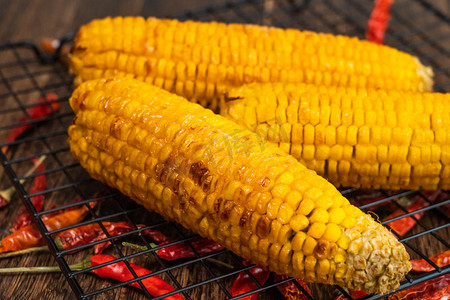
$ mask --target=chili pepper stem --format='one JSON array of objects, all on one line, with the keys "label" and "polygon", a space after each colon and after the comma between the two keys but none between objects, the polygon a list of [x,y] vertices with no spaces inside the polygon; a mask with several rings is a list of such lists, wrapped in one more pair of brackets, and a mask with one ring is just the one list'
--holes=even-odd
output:
[{"label": "chili pepper stem", "polygon": [[0,268],[0,274],[3,273],[7,273],[11,274],[16,273],[42,273],[59,272],[61,271],[59,267],[57,266],[45,266],[41,267],[24,267],[4,268]]},{"label": "chili pepper stem", "polygon": [[[0,197],[1,197],[6,200],[5,201],[9,203],[11,199],[11,198],[15,191],[15,187],[13,186],[10,187],[1,191],[0,192]],[[46,158],[46,156],[44,155],[39,158],[39,159],[27,172],[25,175],[25,177],[26,177],[32,174],[42,163]],[[21,185],[22,184],[24,183],[25,179],[20,180]]]},{"label": "chili pepper stem", "polygon": [[5,253],[6,254],[0,254],[0,259],[18,256],[30,253],[37,252],[45,251],[49,251],[48,247],[46,246],[43,246],[39,247],[35,247],[17,251]]},{"label": "chili pepper stem", "polygon": [[[148,247],[134,244],[132,243],[126,242],[122,242],[122,245],[127,247],[134,248],[132,249],[143,251],[148,250]],[[231,269],[235,268],[231,265],[216,259],[212,258],[207,258],[208,261],[221,265],[230,269]],[[149,243],[150,247],[153,248],[157,246],[157,245],[153,243]]]},{"label": "chili pepper stem", "polygon": [[[59,266],[41,266],[37,267],[24,267],[4,268],[0,268],[0,273],[6,274],[21,273],[42,273],[61,272]],[[79,263],[71,265],[69,265],[69,267],[71,271],[76,271],[91,267],[91,262],[90,257],[92,256],[89,256]]]}]

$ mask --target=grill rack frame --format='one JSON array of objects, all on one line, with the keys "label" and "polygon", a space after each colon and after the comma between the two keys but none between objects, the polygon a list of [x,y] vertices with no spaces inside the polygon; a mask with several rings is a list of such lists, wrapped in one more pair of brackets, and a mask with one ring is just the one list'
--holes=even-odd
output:
[{"label": "grill rack frame", "polygon": [[[144,289],[143,294],[151,299],[160,299],[171,294],[182,293],[187,299],[191,299],[187,291],[215,281],[228,299],[237,299],[253,293],[270,289],[280,284],[291,280],[301,290],[305,292],[302,286],[290,278],[262,286],[249,271],[255,265],[245,266],[236,255],[227,250],[201,257],[189,242],[198,236],[184,233],[179,225],[163,221],[138,229],[130,215],[139,210],[139,206],[128,208],[121,205],[120,194],[106,187],[108,194],[97,197],[88,197],[78,186],[94,180],[88,178],[81,180],[69,180],[69,184],[47,189],[40,193],[29,194],[20,180],[61,171],[70,179],[70,169],[75,168],[77,163],[66,164],[57,157],[59,153],[68,152],[68,146],[54,149],[47,139],[66,134],[64,118],[72,116],[70,112],[59,112],[39,120],[31,120],[26,111],[37,104],[23,104],[19,95],[37,91],[43,97],[46,90],[63,87],[67,90],[59,101],[66,104],[72,87],[65,68],[57,62],[60,57],[60,46],[54,55],[46,55],[34,44],[25,42],[0,44],[0,52],[12,52],[16,62],[0,63],[0,87],[4,86],[8,92],[0,95],[0,101],[11,98],[18,104],[14,108],[0,109],[0,117],[17,112],[23,112],[30,119],[19,124],[31,124],[37,128],[40,124],[58,122],[63,129],[46,133],[39,133],[33,137],[26,136],[8,144],[11,148],[20,147],[36,141],[43,142],[48,150],[15,158],[0,152],[0,159],[6,173],[16,188],[25,205],[32,215],[39,229],[44,236],[52,253],[77,297],[85,299],[137,281],[143,289],[142,280],[154,275],[166,273],[177,290],[162,297],[153,297]],[[178,19],[212,20],[270,24],[286,27],[298,27],[308,21],[317,19],[324,14],[323,10],[314,8],[321,5],[308,0],[279,2],[273,10],[267,11],[262,0],[239,0],[174,16]],[[420,58],[435,69],[437,76],[436,91],[450,91],[450,63],[441,66],[439,59],[450,53],[450,48],[446,48],[439,44],[439,39],[450,39],[450,31],[429,39],[427,33],[436,24],[450,27],[450,18],[427,0],[415,0],[413,5],[419,5],[426,13],[434,16],[437,21],[431,22],[424,28],[408,28],[411,24],[398,11],[406,7],[409,2],[404,0],[394,4],[392,14],[394,23],[404,24],[407,28],[400,32],[394,31],[393,26],[388,27],[386,43],[391,44],[402,50],[424,55]],[[118,262],[123,261],[136,279],[85,293],[75,276],[91,271],[93,267],[79,271],[70,271],[65,256],[79,250],[84,250],[103,241],[110,241],[115,252],[119,254]],[[393,196],[387,191],[381,190],[385,197],[374,204],[358,205],[363,211],[373,205],[379,205],[404,196],[418,196],[430,202],[429,206],[410,213],[396,201],[392,201],[399,208],[404,210],[404,214],[388,221],[382,220],[383,225],[398,219],[411,217],[426,231],[399,239],[408,248],[431,264],[435,270],[413,278],[409,274],[398,290],[402,290],[450,272],[450,266],[440,268],[433,264],[424,253],[410,243],[413,239],[428,235],[432,236],[450,250],[450,244],[436,232],[450,227],[450,219],[443,214],[439,215],[446,220],[445,224],[431,228],[415,217],[416,214],[430,210],[440,211],[440,207],[450,204],[450,200],[433,204],[421,191],[401,191]],[[196,258],[169,266],[154,253],[162,247],[151,248],[148,240],[141,236],[141,240],[150,249],[132,254],[124,254],[117,239],[128,237],[148,229],[158,228],[165,225],[170,226],[181,238],[164,246],[186,242],[195,254]],[[51,236],[61,231],[92,223],[99,223],[107,237],[103,240],[69,250],[59,251]],[[58,230],[47,232],[41,217],[47,214],[80,204],[89,207],[92,219]],[[344,13],[346,9],[337,4],[343,1],[335,0],[328,2],[330,11],[340,12],[345,23],[343,25],[349,33],[361,37],[365,33],[361,24],[367,23],[368,1],[362,2],[354,1],[347,5],[361,14]],[[33,196],[61,191],[67,188],[74,188],[83,201],[68,204],[38,213],[29,199]],[[177,268],[197,263],[203,265],[212,278],[187,286],[182,286],[171,272]],[[220,280],[235,275],[245,270],[258,288],[248,293],[233,298]],[[58,166],[40,173],[36,172],[28,176],[20,176],[14,169],[13,165],[25,162],[43,155],[52,156]],[[151,254],[163,268],[150,274],[138,278],[127,260],[144,254]],[[206,263],[206,259],[223,254],[228,252],[238,264],[238,268],[217,277]],[[115,217],[122,217],[135,226],[134,230],[127,233],[111,237],[101,222]],[[99,200],[116,202],[123,211],[108,215],[100,215],[87,204]],[[32,65],[37,63],[51,67],[50,71],[42,71],[43,75],[49,72],[61,79],[60,83],[52,85],[42,85],[35,79],[42,74],[33,70]],[[314,30],[331,30],[337,25],[325,18],[320,18],[322,23],[314,24],[305,27]],[[31,81],[32,88],[17,91],[11,84],[25,78]],[[24,75],[9,75],[1,69],[19,67],[24,71]],[[413,32],[424,39],[410,43],[404,37]],[[431,55],[422,50],[422,46],[431,46],[439,51],[439,55]],[[351,188],[340,190],[345,195],[356,193],[358,189]],[[11,124],[0,127],[0,131],[6,131],[19,125]],[[61,46],[70,41],[73,35],[69,35],[61,39]],[[368,295],[359,299],[378,299],[383,296]],[[336,288],[349,299],[353,299],[343,288]],[[22,57],[23,49],[31,52],[33,56]],[[279,21],[279,15],[288,15],[290,18]],[[227,13],[233,14],[231,20]],[[308,299],[313,299],[308,293]]]}]

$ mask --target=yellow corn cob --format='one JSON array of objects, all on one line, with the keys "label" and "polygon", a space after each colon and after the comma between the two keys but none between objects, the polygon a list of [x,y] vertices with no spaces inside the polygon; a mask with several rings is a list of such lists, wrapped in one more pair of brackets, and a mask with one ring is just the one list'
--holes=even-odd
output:
[{"label": "yellow corn cob", "polygon": [[223,245],[237,254],[275,272],[287,274],[313,282],[336,284],[353,289],[379,293],[395,289],[410,267],[409,256],[405,249],[388,230],[352,205],[327,181],[272,144],[264,142],[257,135],[225,118],[157,87],[132,79],[95,79],[81,84],[73,93],[69,103],[77,115],[68,131],[71,152],[92,177],[119,190],[147,208],[200,234]]},{"label": "yellow corn cob", "polygon": [[251,84],[230,91],[222,108],[222,115],[252,130],[269,141],[274,143],[295,157],[307,167],[315,171],[337,186],[397,189],[450,189],[450,94],[382,91],[342,88],[327,88],[304,84],[293,85],[273,84]]},{"label": "yellow corn cob", "polygon": [[216,110],[221,94],[230,88],[253,82],[313,83],[319,85],[360,87],[420,91],[430,90],[433,84],[431,69],[423,66],[417,58],[392,48],[348,37],[288,29],[252,25],[193,22],[151,18],[145,19],[138,17],[118,17],[96,20],[81,27],[75,39],[71,62],[72,71],[77,75],[76,84],[91,79],[112,76],[130,76],[155,85]]}]

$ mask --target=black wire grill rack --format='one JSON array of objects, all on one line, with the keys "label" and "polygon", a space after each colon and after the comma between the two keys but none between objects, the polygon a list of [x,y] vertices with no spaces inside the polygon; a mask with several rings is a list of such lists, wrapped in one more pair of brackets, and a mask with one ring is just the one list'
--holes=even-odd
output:
[{"label": "black wire grill rack", "polygon": [[[153,275],[160,276],[174,287],[175,291],[166,295],[178,293],[187,299],[235,299],[256,293],[263,299],[277,299],[281,297],[275,286],[291,280],[310,299],[332,299],[340,294],[352,299],[345,289],[314,284],[310,284],[311,295],[291,278],[276,282],[272,277],[262,286],[248,271],[254,266],[243,264],[240,258],[226,250],[201,256],[191,244],[199,237],[176,224],[167,222],[157,214],[149,212],[117,192],[95,181],[73,160],[66,142],[68,127],[74,117],[67,102],[73,87],[66,65],[59,62],[59,51],[54,55],[45,54],[36,45],[24,43],[0,44],[0,140],[4,141],[11,130],[21,125],[32,125],[32,129],[15,141],[0,145],[9,147],[8,151],[0,156],[5,172],[15,186],[26,206],[32,214],[37,225],[76,296],[81,299],[94,298],[106,294],[110,299],[119,288],[134,290],[125,286],[136,281],[143,288],[142,280]],[[450,249],[450,220],[449,215],[450,197],[444,192],[439,194],[439,201],[435,199],[436,194],[417,191],[372,191],[353,189],[342,189],[342,193],[356,205],[365,211],[375,212],[383,225],[389,226],[389,222],[402,219],[417,223],[406,235],[400,236],[394,231],[405,246],[413,259],[423,258],[432,265],[433,270],[425,273],[408,275],[401,285],[399,291],[449,273],[450,266],[440,268],[428,259],[429,256]],[[373,5],[371,0],[346,1],[342,0],[267,1],[245,0],[231,2],[171,17],[209,21],[254,23],[306,29],[363,37]],[[419,0],[396,0],[391,10],[392,16],[384,43],[418,56],[424,64],[432,66],[435,73],[435,91],[450,92],[450,7],[440,7],[431,1]],[[101,279],[89,273],[93,267],[78,271],[71,271],[69,265],[80,261],[82,257],[92,252],[92,246],[108,240],[112,244],[106,251],[118,258],[114,262],[124,262],[135,278],[125,282]],[[106,239],[68,250],[59,250],[53,239],[57,233],[82,225],[98,223],[106,235]],[[167,245],[186,243],[195,254],[193,258],[174,261],[164,261],[154,252],[163,247],[150,248],[152,240],[141,234],[146,229],[159,230],[174,240]],[[82,223],[48,232],[42,218],[61,209],[67,209],[84,204],[89,210],[89,215]],[[57,93],[61,108],[49,116],[37,119],[30,119],[30,109],[36,105],[35,99],[50,93]],[[241,271],[247,272],[255,284],[254,290],[233,298],[229,291],[234,280]],[[113,236],[105,229],[104,222],[125,221],[131,223],[134,229],[121,235]],[[33,178],[43,174],[47,175],[47,189],[30,195],[29,190]],[[25,172],[32,164],[32,159],[45,156],[46,171],[29,174]],[[46,205],[44,211],[37,212],[30,199],[42,193],[48,202],[57,206]],[[153,273],[138,278],[130,265],[130,261],[149,268]],[[405,208],[412,200],[418,198],[425,200],[426,206],[413,212]],[[122,246],[122,241],[130,241],[148,247],[144,252]],[[165,296],[153,297],[144,289],[136,293],[151,299],[160,299]],[[400,210],[400,214],[393,219],[385,220],[389,211]],[[376,299],[389,296],[368,295],[360,299]],[[98,201],[98,206],[88,205]],[[67,43],[68,38],[62,40],[62,44]]]}]

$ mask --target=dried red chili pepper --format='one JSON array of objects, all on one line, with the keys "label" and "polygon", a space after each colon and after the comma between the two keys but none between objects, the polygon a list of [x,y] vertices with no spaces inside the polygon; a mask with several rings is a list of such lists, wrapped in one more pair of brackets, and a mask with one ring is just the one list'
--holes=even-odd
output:
[{"label": "dried red chili pepper", "polygon": [[[31,120],[37,120],[45,117],[51,114],[55,111],[59,110],[60,106],[57,95],[53,93],[50,93],[43,97],[38,98],[37,102],[39,105],[27,109],[27,113]],[[14,141],[22,134],[33,127],[33,124],[24,124],[13,128],[10,132],[6,140],[6,143],[10,143]],[[18,121],[18,123],[25,122],[29,119],[27,116],[22,116]],[[6,153],[8,146],[3,146],[1,150],[4,153]]]},{"label": "dried red chili pepper", "polygon": [[[105,226],[110,236],[114,236],[131,231],[135,229],[132,225],[126,222],[122,222],[118,223],[111,223],[107,226]],[[107,241],[102,243],[94,245],[94,252],[95,254],[99,254],[103,252],[103,250],[107,248],[111,243],[110,241]],[[107,238],[106,234],[100,229],[100,230],[96,239],[95,238],[96,241],[101,240]],[[137,225],[137,228],[141,228],[146,226],[145,225]]]},{"label": "dried red chili pepper", "polygon": [[[123,282],[131,280],[135,278],[124,262],[120,261],[92,270],[93,273],[103,278],[108,278],[117,280]],[[156,275],[140,280],[150,295],[155,297],[162,296],[175,290],[171,285]],[[101,254],[88,257],[78,264],[71,265],[69,266],[70,270],[75,271],[84,269],[113,261],[117,259],[115,256]],[[60,268],[57,266],[46,266],[42,267],[29,267],[7,268],[1,268],[0,273],[32,273],[55,272],[61,272]],[[136,264],[130,263],[131,267],[138,277],[144,276],[151,273],[151,271]],[[173,300],[181,300],[186,299],[179,294],[175,294],[162,299]],[[133,282],[128,285],[142,289],[138,282]]]},{"label": "dried red chili pepper", "polygon": [[[241,271],[238,276],[234,282],[232,287],[230,293],[233,297],[252,291],[256,290],[258,287],[252,278],[245,271]],[[253,276],[257,279],[261,286],[263,286],[267,280],[271,272],[265,270],[257,266],[248,270]],[[259,292],[257,292],[247,296],[239,299],[246,300],[256,300],[258,296]],[[249,265],[249,262],[243,261],[244,265]]]},{"label": "dried red chili pepper", "polygon": [[[403,236],[412,228],[413,228],[416,223],[415,219],[411,217],[406,217],[390,222],[387,224],[401,236]],[[426,207],[429,206],[429,202],[425,201],[421,196],[416,196],[411,205],[407,209],[408,212],[413,212]],[[385,219],[388,220],[402,215],[406,213],[401,209],[396,210]],[[422,218],[425,212],[420,212],[413,215],[417,220]],[[434,194],[430,194],[431,201],[435,199]]]},{"label": "dried red chili pepper", "polygon": [[366,39],[375,43],[382,44],[384,39],[385,32],[390,18],[390,7],[394,1],[392,0],[375,0],[374,7],[368,22],[368,27],[366,31]]},{"label": "dried red chili pepper", "polygon": [[[412,271],[417,272],[429,272],[434,270],[434,267],[427,262],[426,260],[422,259],[418,259],[416,260],[412,260],[410,261],[412,266]],[[443,267],[450,264],[450,250],[446,251],[430,257],[429,259],[433,262],[439,267]]]},{"label": "dried red chili pepper", "polygon": [[[20,250],[43,245],[45,242],[39,231],[34,224],[31,224],[23,227],[1,240],[0,253]],[[88,208],[83,205],[81,208],[61,213],[43,221],[48,231],[51,231],[79,223],[84,219],[88,212]],[[94,203],[90,204],[94,206]]]},{"label": "dried red chili pepper", "polygon": [[[32,222],[31,216],[23,204],[19,209],[19,213],[15,220],[13,224],[13,232],[21,228],[31,224]],[[42,174],[35,177],[33,185],[30,189],[29,194],[39,193],[47,189],[46,178],[46,174]],[[37,212],[41,211],[43,207],[45,196],[41,194],[29,198],[34,207]],[[45,172],[45,165],[40,163],[36,170],[39,172]],[[37,164],[38,159],[33,159],[34,164]]]},{"label": "dried red chili pepper", "polygon": [[[78,227],[61,232],[57,234],[54,240],[59,249],[64,249],[66,250],[97,241],[101,239],[99,236],[103,231],[98,223],[92,223],[94,224],[89,224]],[[103,227],[104,226],[111,236],[117,235],[126,232],[133,230],[134,228],[132,225],[126,222],[102,222]]]},{"label": "dried red chili pepper", "polygon": [[[171,261],[183,258],[191,258],[195,257],[195,254],[188,245],[184,243],[179,243],[181,244],[176,244],[157,250],[157,253],[160,258]],[[199,255],[205,255],[213,253],[221,250],[224,248],[219,244],[204,238],[200,238],[191,241],[192,246]]]},{"label": "dried red chili pepper", "polygon": [[149,237],[158,243],[168,243],[172,241],[172,239],[168,237],[159,231],[158,230],[150,229],[146,229],[141,232],[142,235]]},{"label": "dried red chili pepper", "polygon": [[[15,191],[15,188],[16,187],[12,186],[8,188],[1,191],[0,192],[0,208],[1,208],[7,205],[11,200],[11,198]],[[37,160],[33,160],[34,164],[32,168],[29,169],[25,175],[25,176],[29,176],[30,175],[39,167],[46,158],[45,154]],[[22,183],[26,181],[24,179],[20,180],[21,185]]]},{"label": "dried red chili pepper", "polygon": [[69,56],[70,52],[70,46],[67,44],[63,44],[61,47],[61,41],[57,39],[47,38],[42,38],[40,42],[40,45],[43,50],[50,54],[55,54],[59,47],[60,49],[59,56],[59,60],[63,63],[68,65],[70,62]]},{"label": "dried red chili pepper", "polygon": [[[281,284],[277,285],[277,288],[284,297],[285,299],[290,300],[308,300],[309,298],[296,286],[292,280]],[[311,292],[309,288],[306,284],[304,280],[300,279],[296,279],[299,284],[311,295]],[[274,280],[277,281],[285,280],[289,276],[285,275],[281,275],[275,274]]]},{"label": "dried red chili pepper", "polygon": [[450,295],[450,274],[447,274],[434,279],[433,279],[410,288],[395,294],[389,296],[389,300],[412,300],[416,299],[427,300],[436,300],[447,299]]},{"label": "dried red chili pepper", "polygon": [[[135,278],[127,267],[125,263],[121,261],[93,270],[92,272],[101,277],[115,279],[124,282]],[[151,295],[156,297],[164,295],[175,290],[170,284],[169,284],[158,276],[156,275],[141,280],[142,283],[147,290]],[[90,256],[91,265],[94,266],[109,262],[117,259],[110,255],[105,255],[102,254],[98,255]],[[130,263],[130,265],[138,277],[139,276],[143,276],[151,273],[152,272],[136,264]],[[179,293],[163,298],[168,300],[185,299]],[[138,282],[129,283],[130,286],[141,288]]]}]

